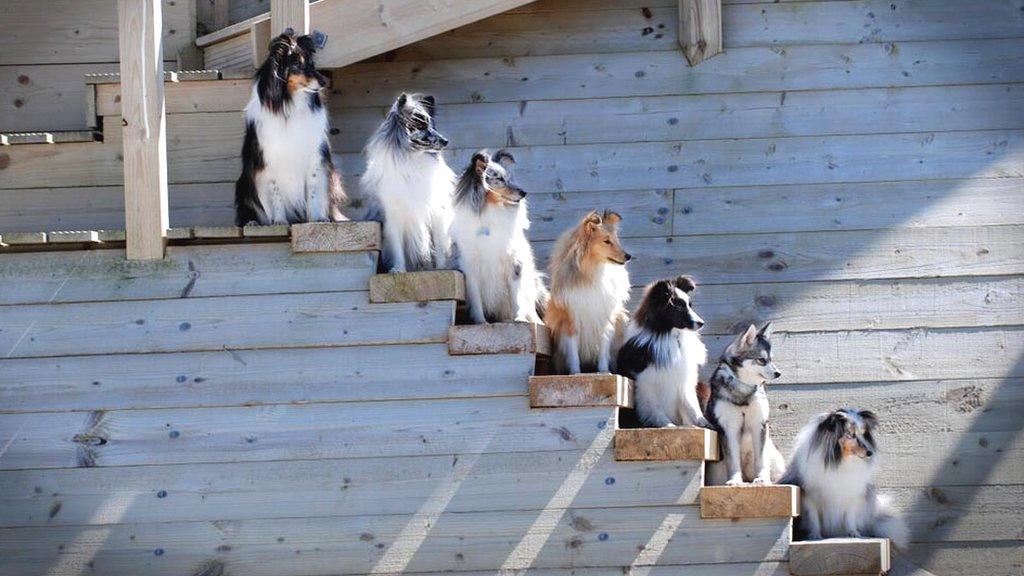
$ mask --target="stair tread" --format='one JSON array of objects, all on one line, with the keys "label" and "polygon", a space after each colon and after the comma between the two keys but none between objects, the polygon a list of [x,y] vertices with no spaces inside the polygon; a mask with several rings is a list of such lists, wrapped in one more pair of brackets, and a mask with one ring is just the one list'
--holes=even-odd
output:
[{"label": "stair tread", "polygon": [[550,355],[550,332],[545,325],[526,322],[507,322],[475,325],[465,325],[453,326],[449,331],[449,355],[507,354],[531,354]]},{"label": "stair tread", "polygon": [[536,408],[563,407],[613,406],[630,408],[633,404],[633,382],[629,379],[618,375],[606,373],[530,376],[529,383],[531,407]]},{"label": "stair tread", "polygon": [[795,576],[838,576],[848,574],[883,574],[891,569],[891,547],[889,539],[877,538],[832,538],[820,540],[791,542],[789,550],[789,572]]},{"label": "stair tread", "polygon": [[799,516],[800,508],[800,489],[792,485],[771,485],[746,484],[735,486],[704,486],[700,491],[701,518],[787,518]]},{"label": "stair tread", "polygon": [[370,280],[370,303],[419,302],[437,300],[465,301],[465,287],[462,273],[454,270],[435,270],[414,272],[379,274],[372,276]]},{"label": "stair tread", "polygon": [[346,221],[342,222],[321,222],[296,224],[291,226],[291,239],[293,252],[300,253],[333,252],[342,252],[376,250],[380,248],[381,238],[380,223],[371,221]]},{"label": "stair tread", "polygon": [[7,133],[0,133],[0,145],[52,144],[63,143],[101,142],[100,132],[92,130],[70,130],[68,131],[11,132]]},{"label": "stair tread", "polygon": [[677,460],[692,460],[715,461],[719,460],[718,434],[713,430],[696,427],[646,428],[636,427],[635,413],[630,409],[618,408],[616,412],[614,446],[616,460],[649,460],[654,461]]}]

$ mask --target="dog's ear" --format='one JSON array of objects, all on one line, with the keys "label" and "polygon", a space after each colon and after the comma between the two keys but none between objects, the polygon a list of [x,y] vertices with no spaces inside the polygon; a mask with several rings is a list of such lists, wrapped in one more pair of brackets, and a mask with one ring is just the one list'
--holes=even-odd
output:
[{"label": "dog's ear", "polygon": [[597,228],[602,224],[602,220],[600,215],[596,211],[592,211],[584,217],[582,223],[582,227],[585,231],[589,232]]},{"label": "dog's ear", "polygon": [[487,152],[482,150],[474,154],[472,158],[472,162],[475,171],[478,176],[482,176],[491,160],[491,159]]},{"label": "dog's ear", "polygon": [[399,111],[403,110],[407,104],[408,96],[404,91],[397,99],[395,103],[395,110]]},{"label": "dog's ear", "polygon": [[694,292],[697,286],[695,281],[692,277],[685,275],[679,275],[674,282],[675,286],[687,294]]},{"label": "dog's ear", "polygon": [[860,410],[859,413],[860,418],[864,421],[865,425],[870,429],[878,426],[878,417],[873,411],[869,410]]},{"label": "dog's ear", "polygon": [[436,105],[434,96],[430,95],[422,96],[421,101],[429,116],[432,118],[435,116]]},{"label": "dog's ear", "polygon": [[507,169],[508,169],[516,163],[515,159],[511,153],[506,150],[502,149],[496,152],[493,158],[494,161],[500,164]]},{"label": "dog's ear", "polygon": [[291,48],[292,39],[291,35],[284,33],[272,39],[268,47],[269,55],[281,58],[287,55]]},{"label": "dog's ear", "polygon": [[295,32],[293,28],[289,27],[282,32],[282,36],[294,36]]},{"label": "dog's ear", "polygon": [[603,217],[604,222],[614,227],[618,225],[622,220],[621,216],[617,213],[609,210],[605,210]]},{"label": "dog's ear", "polygon": [[730,343],[725,352],[726,356],[739,356],[745,350],[752,346],[756,340],[757,330],[755,325],[751,324],[744,332],[740,334]]},{"label": "dog's ear", "polygon": [[824,414],[820,420],[815,435],[817,443],[821,445],[824,456],[824,461],[827,468],[834,468],[842,462],[843,452],[841,440],[846,430],[846,419],[841,410]]},{"label": "dog's ear", "polygon": [[766,340],[770,339],[773,332],[773,321],[769,321],[763,325],[758,332],[758,335],[762,337]]}]

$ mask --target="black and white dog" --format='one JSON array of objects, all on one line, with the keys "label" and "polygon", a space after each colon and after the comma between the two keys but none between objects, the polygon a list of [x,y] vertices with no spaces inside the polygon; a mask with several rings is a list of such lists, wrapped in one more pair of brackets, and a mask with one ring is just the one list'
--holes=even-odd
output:
[{"label": "black and white dog", "polygon": [[801,489],[802,509],[798,524],[798,535],[811,540],[832,537],[889,537],[898,548],[905,548],[908,540],[907,530],[901,518],[895,515],[886,498],[880,496],[872,480],[878,463],[878,450],[874,435],[879,420],[872,411],[845,408],[815,416],[798,434],[791,459],[780,483],[798,485]]},{"label": "black and white dog", "polygon": [[518,321],[540,323],[542,312],[547,303],[548,293],[536,268],[533,253],[526,234],[530,224],[527,213],[526,193],[514,183],[511,172],[515,159],[510,153],[500,149],[493,157],[485,151],[476,152],[457,184],[454,199],[454,219],[451,226],[451,235],[460,270],[464,273],[470,315],[475,323]]},{"label": "black and white dog", "polygon": [[361,187],[371,205],[371,211],[380,210],[383,221],[385,268],[393,272],[447,267],[450,249],[449,229],[452,219],[452,196],[455,184],[455,174],[446,163],[441,153],[449,142],[434,128],[435,100],[431,95],[402,94],[394,103],[383,122],[367,144],[365,151],[367,166],[361,180]]},{"label": "black and white dog", "polygon": [[619,373],[635,380],[635,405],[638,418],[644,425],[655,427],[694,426],[710,427],[700,408],[697,391],[699,367],[707,361],[707,350],[698,333],[704,322],[692,307],[691,298],[696,288],[694,280],[686,275],[677,278],[660,280],[647,286],[641,303],[631,319],[626,334],[627,340],[618,353],[616,367]]},{"label": "black and white dog", "polygon": [[319,92],[326,84],[326,78],[316,70],[314,62],[315,42],[313,35],[295,36],[290,28],[271,42],[267,59],[256,73],[251,97],[244,111],[246,130],[242,151],[243,171],[236,183],[236,222],[240,227],[253,222],[265,225],[345,219],[340,210],[345,198],[339,173],[333,165],[328,137],[328,118]]},{"label": "black and white dog", "polygon": [[785,460],[770,438],[769,423],[769,405],[764,384],[781,376],[773,362],[771,341],[772,326],[770,321],[759,330],[752,324],[726,348],[710,380],[710,396],[705,413],[712,426],[722,434],[723,460],[708,465],[708,485],[735,485],[747,482],[767,484],[778,480],[785,468]]}]

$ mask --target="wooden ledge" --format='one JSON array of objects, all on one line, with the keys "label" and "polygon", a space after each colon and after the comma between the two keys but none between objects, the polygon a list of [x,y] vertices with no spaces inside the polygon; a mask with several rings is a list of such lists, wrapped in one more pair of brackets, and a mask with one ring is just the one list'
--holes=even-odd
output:
[{"label": "wooden ledge", "polygon": [[381,231],[379,222],[369,221],[346,221],[344,222],[324,222],[295,224],[291,226],[292,250],[297,253],[352,252],[356,251],[379,250],[381,241]]},{"label": "wooden ledge", "polygon": [[746,484],[737,486],[706,486],[701,489],[700,496],[701,518],[708,519],[764,518],[791,518],[799,515],[800,505],[800,489],[792,485],[768,485]]},{"label": "wooden ledge", "polygon": [[630,379],[617,375],[605,373],[593,374],[535,376],[529,377],[529,388],[531,408],[573,407],[612,406],[630,408],[633,404],[633,384]]},{"label": "wooden ledge", "polygon": [[616,414],[616,421],[614,443],[616,460],[640,460],[653,461],[686,460],[717,461],[719,457],[718,434],[710,429],[695,427],[656,428],[625,427],[635,418],[633,411],[619,408]]},{"label": "wooden ledge", "polygon": [[508,354],[536,354],[550,356],[550,332],[545,325],[525,322],[511,322],[474,325],[452,326],[449,330],[449,355]]},{"label": "wooden ledge", "polygon": [[419,302],[441,300],[465,301],[465,288],[463,274],[455,269],[398,273],[378,274],[370,277],[370,303],[381,303]]},{"label": "wooden ledge", "polygon": [[38,144],[76,143],[91,142],[96,142],[101,140],[99,131],[90,130],[81,130],[77,131],[37,132],[7,133],[0,134],[0,145],[11,146],[15,145]]},{"label": "wooden ledge", "polygon": [[823,540],[791,542],[789,549],[789,565],[790,573],[796,576],[837,576],[846,574],[869,575],[885,574],[891,567],[891,547],[889,539],[871,538],[835,538]]}]

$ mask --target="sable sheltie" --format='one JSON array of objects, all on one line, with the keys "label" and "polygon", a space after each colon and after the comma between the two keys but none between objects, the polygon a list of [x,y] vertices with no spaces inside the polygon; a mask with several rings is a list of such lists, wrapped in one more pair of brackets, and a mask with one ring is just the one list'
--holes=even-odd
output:
[{"label": "sable sheltie", "polygon": [[470,315],[475,323],[521,321],[539,323],[547,300],[547,291],[536,269],[532,250],[525,233],[530,224],[527,214],[526,193],[513,182],[511,168],[515,161],[510,153],[500,149],[492,158],[486,151],[477,152],[459,180],[454,194],[454,217],[451,227],[451,236],[459,267],[465,276],[467,299]]},{"label": "sable sheltie", "polygon": [[686,275],[654,282],[646,287],[641,303],[630,320],[626,335],[627,339],[617,355],[617,372],[635,380],[635,407],[641,424],[656,427],[693,426],[710,427],[702,414],[697,392],[699,367],[706,362],[707,351],[697,331],[705,324],[693,308],[691,299],[696,288],[694,280]]},{"label": "sable sheltie", "polygon": [[452,217],[452,197],[456,176],[446,163],[441,153],[449,142],[434,128],[435,101],[432,96],[402,93],[394,103],[383,122],[367,144],[365,151],[367,162],[366,170],[361,179],[361,187],[373,206],[371,210],[379,210],[383,221],[385,269],[395,272],[446,267],[450,250],[449,229]]},{"label": "sable sheltie", "polygon": [[578,225],[561,236],[554,247],[550,261],[551,293],[545,316],[545,322],[550,329],[557,348],[553,361],[555,372],[575,374],[585,371],[610,372],[628,319],[625,304],[629,298],[630,281],[624,264],[632,258],[621,246],[618,237],[618,228],[621,218],[617,213],[605,211],[603,215],[594,211],[586,215]]},{"label": "sable sheltie", "polygon": [[710,397],[705,413],[713,428],[721,433],[723,461],[709,463],[707,484],[712,485],[735,485],[747,482],[766,484],[777,481],[784,471],[785,460],[770,437],[769,404],[765,388],[766,383],[782,375],[773,363],[771,342],[772,326],[769,321],[759,330],[752,324],[726,348],[710,380]]},{"label": "sable sheltie", "polygon": [[890,538],[897,547],[905,549],[908,539],[907,529],[901,519],[894,514],[886,499],[879,495],[873,483],[873,478],[878,462],[878,450],[874,439],[877,417],[870,411],[845,408],[815,416],[798,434],[791,459],[780,483],[798,485],[801,489],[802,509],[798,525],[799,534],[810,540],[832,537],[875,537]]},{"label": "sable sheltie", "polygon": [[327,81],[316,69],[314,63],[315,42],[312,36],[297,36],[289,29],[271,42],[267,59],[256,73],[251,97],[244,111],[246,130],[242,151],[243,171],[236,183],[236,223],[241,226],[254,222],[265,225],[345,219],[340,210],[345,198],[339,173],[333,165],[328,137],[328,119],[320,94]]}]

